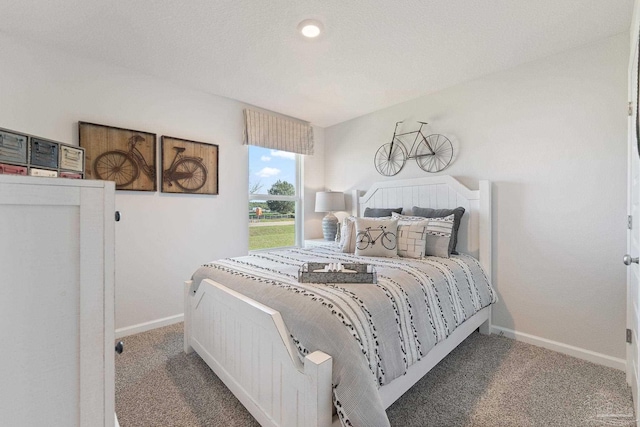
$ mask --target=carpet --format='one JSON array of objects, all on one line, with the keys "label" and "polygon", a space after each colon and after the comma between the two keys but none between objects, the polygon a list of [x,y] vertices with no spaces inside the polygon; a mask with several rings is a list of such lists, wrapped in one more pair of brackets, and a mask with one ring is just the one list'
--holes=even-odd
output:
[{"label": "carpet", "polygon": [[[624,372],[587,362],[545,349],[494,335],[487,336],[474,333],[389,408],[387,413],[392,426],[467,427],[563,427],[634,426],[631,392],[626,383]],[[116,357],[116,411],[121,427],[259,426],[256,421],[201,359],[194,353],[186,356],[183,351],[182,323],[123,338],[126,351]]]}]

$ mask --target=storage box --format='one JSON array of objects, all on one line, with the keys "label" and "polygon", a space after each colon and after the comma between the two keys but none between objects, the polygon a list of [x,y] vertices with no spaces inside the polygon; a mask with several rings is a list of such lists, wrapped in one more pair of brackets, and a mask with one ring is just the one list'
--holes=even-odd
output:
[{"label": "storage box", "polygon": [[373,284],[377,283],[377,277],[375,269],[372,265],[360,263],[348,263],[342,264],[343,268],[355,272],[331,271],[315,271],[324,269],[329,263],[317,263],[311,262],[303,265],[299,270],[298,281],[301,283],[368,283]]},{"label": "storage box", "polygon": [[83,178],[82,174],[78,173],[68,172],[61,171],[59,177],[64,178],[78,179],[82,179]]},{"label": "storage box", "polygon": [[14,165],[2,164],[0,162],[0,174],[17,175],[23,175],[23,176],[27,175],[27,167]]},{"label": "storage box", "polygon": [[30,168],[29,171],[29,175],[33,176],[50,177],[56,177],[58,176],[58,172],[56,171],[39,169],[35,168]]},{"label": "storage box", "polygon": [[60,162],[59,160],[60,169],[70,170],[80,172],[84,172],[84,148],[74,147],[60,144],[60,149]]},{"label": "storage box", "polygon": [[56,169],[58,168],[58,157],[59,143],[53,142],[31,137],[30,161],[30,165],[34,165],[44,167]]},{"label": "storage box", "polygon": [[27,136],[14,133],[2,130],[0,130],[0,162],[14,163],[27,164]]}]

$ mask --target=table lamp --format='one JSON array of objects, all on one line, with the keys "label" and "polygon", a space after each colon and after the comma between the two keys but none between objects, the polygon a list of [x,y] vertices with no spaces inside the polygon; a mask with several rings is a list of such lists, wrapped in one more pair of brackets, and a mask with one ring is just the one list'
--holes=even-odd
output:
[{"label": "table lamp", "polygon": [[326,192],[317,192],[316,197],[315,212],[328,212],[322,222],[323,236],[326,241],[334,241],[336,236],[339,222],[333,212],[345,210],[345,202],[344,193],[328,191]]}]

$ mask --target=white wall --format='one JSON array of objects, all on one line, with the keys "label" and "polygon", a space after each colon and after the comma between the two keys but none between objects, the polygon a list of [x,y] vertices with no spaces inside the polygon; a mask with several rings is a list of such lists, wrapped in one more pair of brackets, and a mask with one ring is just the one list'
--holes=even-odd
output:
[{"label": "white wall", "polygon": [[[92,61],[83,60],[63,53],[10,38],[0,33],[0,127],[16,130],[67,143],[78,144],[77,121],[86,121],[156,133],[159,137],[163,134],[220,145],[219,196],[187,195],[172,195],[156,192],[118,192],[116,198],[117,209],[122,212],[122,220],[116,227],[116,328],[122,328],[181,314],[183,310],[182,283],[203,263],[219,258],[246,254],[248,249],[247,217],[238,213],[246,211],[248,204],[248,166],[247,147],[242,145],[243,103],[183,88],[171,83]],[[319,234],[322,215],[313,213],[313,199],[316,191],[324,186],[323,129],[315,128],[316,155],[305,159],[305,208],[309,209],[305,226],[307,236],[315,237]]]},{"label": "white wall", "polygon": [[[494,181],[494,282],[501,298],[494,313],[494,323],[503,327],[624,359],[625,297],[625,269],[620,260],[625,251],[626,198],[626,78],[629,35],[621,35],[588,46],[498,73],[325,129],[316,128],[316,155],[305,160],[306,237],[320,237],[322,214],[313,213],[315,191],[326,188],[334,190],[365,189],[380,177],[373,168],[374,150],[390,139],[395,121],[431,121],[430,131],[448,134],[460,152],[447,172],[475,189],[479,178]],[[115,201],[124,218],[117,226],[116,320],[118,329],[182,313],[182,284],[200,264],[216,258],[246,254],[247,248],[247,221],[236,213],[247,206],[247,151],[241,143],[243,103],[186,89],[164,81],[47,49],[0,34],[0,126],[77,145],[77,121],[82,120],[220,144],[220,196],[169,195],[160,193],[119,192]],[[422,177],[424,173],[411,161],[396,178]]]},{"label": "white wall", "polygon": [[[623,34],[587,46],[533,62],[389,108],[325,129],[326,151],[326,185],[335,190],[367,189],[373,181],[384,179],[374,170],[373,157],[378,147],[390,140],[396,121],[405,120],[405,130],[414,130],[416,120],[430,121],[429,132],[446,134],[453,142],[459,155],[446,171],[474,189],[479,179],[493,180],[493,277],[500,299],[492,318],[496,325],[617,358],[625,358],[625,268],[621,261],[626,247],[626,90],[629,35]],[[425,176],[414,161],[410,160],[396,179]]]}]

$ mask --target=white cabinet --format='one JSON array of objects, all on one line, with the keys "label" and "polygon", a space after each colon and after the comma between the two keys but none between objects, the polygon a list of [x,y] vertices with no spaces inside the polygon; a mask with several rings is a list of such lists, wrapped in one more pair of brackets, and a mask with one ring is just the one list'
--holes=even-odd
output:
[{"label": "white cabinet", "polygon": [[10,426],[110,426],[114,424],[114,182],[0,175],[0,340],[3,346],[0,355],[0,424]]}]

